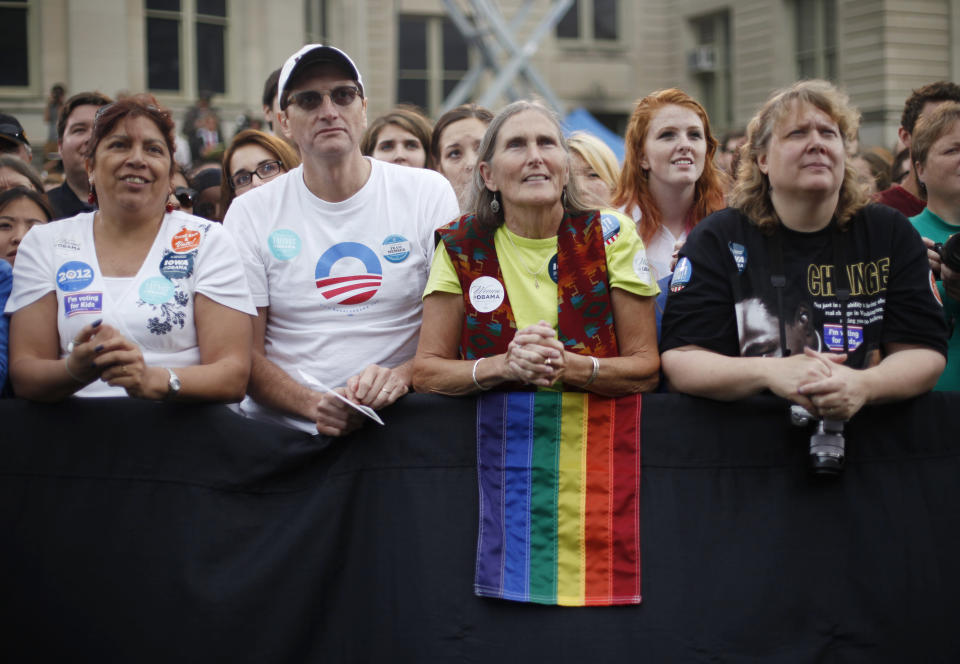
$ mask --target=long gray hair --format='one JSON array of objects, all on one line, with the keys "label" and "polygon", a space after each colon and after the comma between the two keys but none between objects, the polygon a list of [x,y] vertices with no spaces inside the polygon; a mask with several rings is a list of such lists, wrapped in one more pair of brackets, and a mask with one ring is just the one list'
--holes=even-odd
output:
[{"label": "long gray hair", "polygon": [[[478,224],[483,228],[494,229],[504,223],[504,213],[502,205],[498,213],[494,213],[490,206],[491,201],[495,199],[495,193],[488,189],[480,172],[479,163],[486,163],[490,165],[496,149],[498,136],[505,122],[518,113],[530,110],[540,113],[552,123],[556,131],[565,154],[567,173],[570,174],[570,150],[557,116],[545,106],[537,102],[521,100],[509,104],[494,117],[485,134],[479,150],[478,163],[474,173],[474,193],[471,209],[475,212]],[[583,196],[574,178],[569,176],[565,190],[564,210],[577,215],[591,208],[583,202]]]}]

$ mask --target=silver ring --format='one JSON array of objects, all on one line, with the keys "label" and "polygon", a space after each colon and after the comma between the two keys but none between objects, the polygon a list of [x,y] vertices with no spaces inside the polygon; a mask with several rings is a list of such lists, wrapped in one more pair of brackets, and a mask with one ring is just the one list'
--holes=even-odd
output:
[{"label": "silver ring", "polygon": [[72,354],[73,350],[74,350],[75,344],[74,340],[71,340],[67,345],[66,349],[68,354]]},{"label": "silver ring", "polygon": [[552,358],[548,358],[545,360],[545,364],[549,366],[550,365],[552,364]]}]

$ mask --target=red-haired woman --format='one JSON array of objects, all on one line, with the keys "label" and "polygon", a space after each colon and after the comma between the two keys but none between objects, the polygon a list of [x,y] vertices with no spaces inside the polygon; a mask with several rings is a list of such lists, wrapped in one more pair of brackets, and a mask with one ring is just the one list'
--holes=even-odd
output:
[{"label": "red-haired woman", "polygon": [[145,95],[126,99],[101,108],[95,119],[86,165],[91,190],[100,210],[32,229],[19,248],[7,313],[12,312],[10,340],[10,376],[17,396],[51,402],[69,396],[130,396],[149,399],[236,401],[243,397],[250,369],[252,327],[249,315],[255,313],[235,247],[221,226],[166,207],[173,173],[174,125],[167,111],[157,108],[154,98]]},{"label": "red-haired woman", "polygon": [[626,138],[626,154],[618,185],[613,198],[614,205],[633,217],[646,249],[647,257],[656,279],[661,279],[671,272],[671,259],[678,242],[682,242],[693,226],[710,213],[723,208],[724,175],[713,163],[718,144],[711,132],[707,113],[699,103],[681,90],[671,88],[652,93],[639,101],[629,122]]}]

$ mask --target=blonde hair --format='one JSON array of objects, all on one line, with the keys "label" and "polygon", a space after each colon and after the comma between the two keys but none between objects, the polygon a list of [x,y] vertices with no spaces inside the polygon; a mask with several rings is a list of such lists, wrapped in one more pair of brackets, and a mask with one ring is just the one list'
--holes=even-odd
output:
[{"label": "blonde hair", "polygon": [[775,92],[748,123],[746,143],[741,147],[740,160],[735,186],[730,197],[731,206],[739,209],[764,232],[771,232],[780,222],[771,200],[769,178],[759,169],[758,160],[767,150],[774,131],[779,123],[800,103],[808,104],[827,114],[838,126],[844,146],[844,174],[835,215],[841,228],[845,227],[851,218],[869,202],[864,186],[859,180],[849,149],[858,134],[860,113],[850,105],[848,97],[829,82],[822,80],[804,80]]},{"label": "blonde hair", "polygon": [[925,165],[930,150],[936,141],[951,130],[956,122],[960,119],[960,103],[954,102],[944,102],[927,116],[921,116],[916,123],[912,138],[911,149],[911,164]]},{"label": "blonde hair", "polygon": [[567,139],[570,150],[578,154],[612,191],[616,189],[620,173],[620,166],[615,154],[609,146],[596,136],[583,131],[575,131]]}]

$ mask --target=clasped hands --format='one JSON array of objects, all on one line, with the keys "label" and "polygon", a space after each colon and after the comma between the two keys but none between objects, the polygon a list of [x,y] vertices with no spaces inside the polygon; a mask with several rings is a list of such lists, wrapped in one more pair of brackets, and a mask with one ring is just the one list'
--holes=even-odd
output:
[{"label": "clasped hands", "polygon": [[506,361],[510,379],[540,387],[548,387],[562,378],[565,367],[565,354],[562,343],[557,339],[555,329],[545,321],[541,320],[536,324],[528,326],[517,332],[508,346]]},{"label": "clasped hands", "polygon": [[[371,364],[360,373],[348,379],[346,385],[335,389],[337,393],[354,403],[368,406],[376,411],[390,405],[409,391],[410,378],[402,371]],[[314,418],[318,433],[330,436],[342,436],[359,428],[363,423],[365,416],[329,393],[318,394]]]},{"label": "clasped hands", "polygon": [[806,347],[803,353],[784,358],[777,358],[777,364],[773,369],[770,390],[802,406],[815,416],[833,420],[848,420],[866,403],[868,396],[863,372],[843,365],[847,354],[822,353]]},{"label": "clasped hands", "polygon": [[65,361],[68,373],[77,382],[85,385],[99,379],[114,387],[122,387],[130,397],[149,399],[163,399],[168,392],[169,374],[162,367],[148,367],[145,363],[141,349],[110,325],[103,325],[101,319],[82,328],[69,345]]}]

